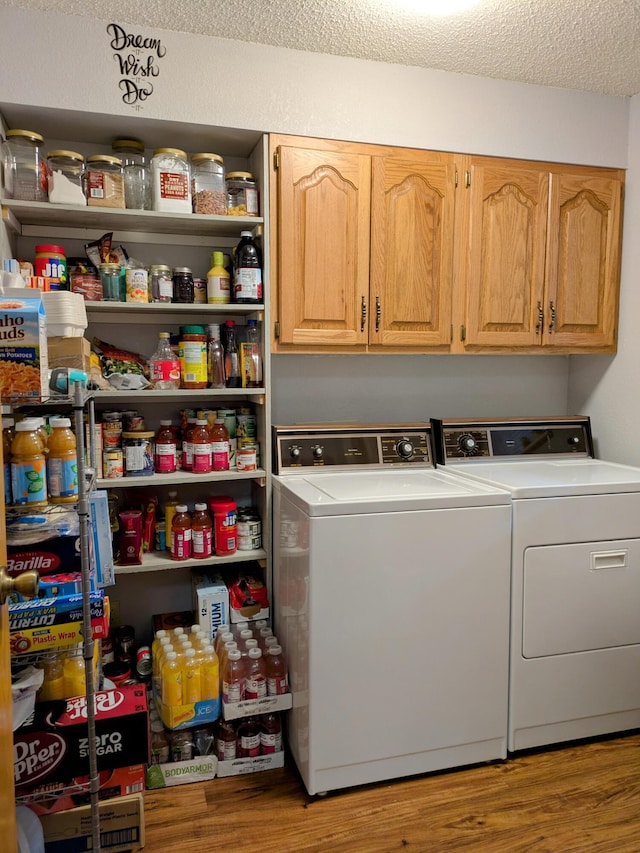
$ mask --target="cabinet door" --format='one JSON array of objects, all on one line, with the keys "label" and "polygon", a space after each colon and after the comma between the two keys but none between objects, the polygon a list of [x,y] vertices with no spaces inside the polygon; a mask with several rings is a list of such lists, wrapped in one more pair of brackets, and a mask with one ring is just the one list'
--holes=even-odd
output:
[{"label": "cabinet door", "polygon": [[468,253],[466,261],[466,345],[510,347],[532,346],[541,343],[541,316],[543,308],[543,289],[549,172],[530,163],[520,165],[511,161],[491,163],[472,159],[470,171],[470,210],[468,222]]},{"label": "cabinet door", "polygon": [[411,158],[384,156],[372,156],[372,202],[369,343],[392,347],[403,346],[425,347],[449,345],[451,337],[451,307],[453,264],[453,240],[455,189],[455,166],[450,155],[411,152]]},{"label": "cabinet door", "polygon": [[544,343],[563,347],[615,348],[619,282],[622,181],[611,177],[562,174],[553,174],[551,180],[548,246],[546,269],[545,320]]},{"label": "cabinet door", "polygon": [[369,278],[370,180],[370,156],[359,153],[313,150],[282,145],[279,149],[279,166],[277,174],[278,211],[277,218],[277,257],[278,319],[280,323],[279,343],[322,347],[366,344],[368,332],[365,313],[368,308]]}]

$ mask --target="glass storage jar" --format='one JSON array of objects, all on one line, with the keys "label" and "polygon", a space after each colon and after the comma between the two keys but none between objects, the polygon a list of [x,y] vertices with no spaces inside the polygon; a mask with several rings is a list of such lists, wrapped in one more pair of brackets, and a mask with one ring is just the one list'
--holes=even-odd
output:
[{"label": "glass storage jar", "polygon": [[173,303],[192,304],[194,301],[194,283],[192,269],[185,267],[173,268]]},{"label": "glass storage jar", "polygon": [[239,216],[259,216],[259,210],[257,185],[253,175],[249,172],[236,171],[227,173],[226,181],[227,201],[227,214]]},{"label": "glass storage jar", "polygon": [[152,160],[153,196],[153,209],[157,211],[179,213],[192,213],[192,208],[190,177],[190,167],[186,152],[180,149],[170,148],[155,149]]},{"label": "glass storage jar", "polygon": [[82,154],[73,151],[56,149],[49,152],[47,156],[48,170],[48,187],[49,203],[86,205],[86,201],[84,181],[85,171],[85,159]]},{"label": "glass storage jar", "polygon": [[149,273],[151,302],[170,303],[173,301],[173,281],[171,267],[159,264],[150,266]]},{"label": "glass storage jar", "polygon": [[212,215],[227,215],[225,176],[223,158],[219,155],[212,153],[199,153],[193,155],[191,159],[191,180],[192,192],[193,212],[197,214]]},{"label": "glass storage jar", "polygon": [[125,205],[124,184],[122,161],[118,158],[109,155],[97,154],[88,157],[86,163],[86,185],[87,205],[94,206],[123,209]]},{"label": "glass storage jar", "polygon": [[4,142],[2,146],[2,160],[4,171],[4,192],[7,197],[21,200],[41,202],[47,200],[47,166],[46,161],[41,154],[41,147],[44,141],[41,135],[33,131],[14,129],[6,132]]},{"label": "glass storage jar", "polygon": [[102,263],[99,270],[103,293],[103,301],[117,302],[124,301],[121,297],[121,265],[112,263]]},{"label": "glass storage jar", "polygon": [[144,145],[141,140],[130,138],[117,138],[112,143],[112,150],[122,159],[124,178],[125,204],[127,209],[140,209],[149,210],[153,209],[152,199],[150,166],[144,152]]}]

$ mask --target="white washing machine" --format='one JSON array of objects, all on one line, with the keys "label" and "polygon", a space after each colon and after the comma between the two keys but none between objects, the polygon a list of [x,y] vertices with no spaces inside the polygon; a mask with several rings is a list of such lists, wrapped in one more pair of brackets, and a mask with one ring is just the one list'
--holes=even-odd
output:
[{"label": "white washing machine", "polygon": [[294,707],[288,714],[288,744],[309,794],[506,757],[510,547],[510,497],[503,490],[467,481],[434,468],[429,424],[393,426],[274,427],[274,626],[287,654]]},{"label": "white washing machine", "polygon": [[508,750],[513,751],[640,727],[640,469],[593,458],[590,422],[586,416],[527,420],[433,420],[438,462],[468,480],[507,489],[512,495],[512,572]]}]

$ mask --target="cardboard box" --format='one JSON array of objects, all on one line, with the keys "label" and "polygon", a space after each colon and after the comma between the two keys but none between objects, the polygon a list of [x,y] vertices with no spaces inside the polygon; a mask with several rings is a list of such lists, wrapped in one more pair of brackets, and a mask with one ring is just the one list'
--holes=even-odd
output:
[{"label": "cardboard box", "polygon": [[231,624],[243,621],[253,621],[269,618],[269,605],[267,589],[262,580],[262,569],[258,563],[251,563],[248,567],[237,571],[236,576],[227,582],[229,593],[229,611]]},{"label": "cardboard box", "polygon": [[[101,802],[99,810],[101,850],[107,853],[121,853],[125,851],[141,849],[144,845],[144,810],[142,794]],[[92,850],[92,822],[90,806],[83,806],[67,811],[41,817],[45,844],[45,853],[86,853]]]},{"label": "cardboard box", "polygon": [[[38,815],[52,814],[90,803],[89,782],[88,775],[74,777],[70,783],[53,783],[34,788],[28,794],[19,796],[21,804],[27,805]],[[99,797],[101,801],[145,791],[146,764],[139,764],[99,772]]]},{"label": "cardboard box", "polygon": [[109,516],[108,495],[106,491],[100,490],[89,494],[89,509],[91,526],[92,546],[92,565],[95,569],[97,586],[101,588],[115,584],[115,570],[112,543],[111,525]]},{"label": "cardboard box", "polygon": [[[78,777],[87,774],[89,763],[85,697],[75,697],[70,700],[45,703],[36,706],[33,723],[14,732],[14,776],[17,796],[32,792],[34,788],[60,783],[69,784]],[[96,731],[98,772],[134,764],[147,764],[150,752],[146,688],[137,684],[96,693]]]},{"label": "cardboard box", "polygon": [[0,294],[0,397],[4,402],[19,399],[37,399],[48,396],[48,355],[45,311],[41,293],[27,288],[11,288]]},{"label": "cardboard box", "polygon": [[[9,604],[10,647],[12,655],[21,655],[43,650],[66,647],[82,641],[83,600],[82,595],[65,595]],[[104,596],[103,590],[90,592],[91,625],[94,639],[101,639],[107,636],[109,621],[108,601]]]},{"label": "cardboard box", "polygon": [[156,789],[209,780],[215,778],[217,770],[218,760],[214,755],[210,755],[176,762],[152,765],[147,769],[146,782],[147,789]]},{"label": "cardboard box", "polygon": [[67,368],[75,368],[88,373],[90,365],[90,356],[91,348],[90,341],[82,337],[48,337],[48,359],[50,368],[62,367]]},{"label": "cardboard box", "polygon": [[154,634],[159,630],[171,630],[176,627],[182,627],[186,629],[190,628],[194,622],[195,616],[193,611],[182,611],[162,614],[156,614],[152,616]]},{"label": "cardboard box", "polygon": [[196,615],[196,620],[211,639],[215,638],[218,626],[222,624],[228,624],[229,612],[229,593],[224,579],[218,574],[192,574],[192,584],[194,600],[194,611]]},{"label": "cardboard box", "polygon": [[264,697],[259,699],[252,699],[234,703],[230,703],[222,702],[222,713],[225,720],[233,720],[255,715],[290,710],[293,704],[292,697],[292,693],[289,693]]},{"label": "cardboard box", "polygon": [[156,695],[155,701],[157,709],[166,728],[173,730],[189,728],[216,722],[220,715],[221,701],[219,697],[185,705],[164,705]]},{"label": "cardboard box", "polygon": [[25,571],[36,570],[42,575],[81,570],[80,537],[75,535],[56,536],[40,542],[20,546],[8,544],[7,548],[8,556],[8,574],[13,577]]},{"label": "cardboard box", "polygon": [[217,774],[219,778],[253,773],[278,768],[284,767],[284,751],[281,751],[267,755],[237,759],[225,761],[218,761],[218,765]]}]

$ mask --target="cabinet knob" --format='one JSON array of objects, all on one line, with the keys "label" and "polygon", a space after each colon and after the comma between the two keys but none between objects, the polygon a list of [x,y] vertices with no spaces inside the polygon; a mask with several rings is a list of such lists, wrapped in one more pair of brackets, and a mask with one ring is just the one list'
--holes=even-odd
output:
[{"label": "cabinet knob", "polygon": [[14,578],[7,575],[6,566],[0,568],[0,605],[4,604],[11,593],[15,591],[28,598],[32,598],[36,596],[39,588],[39,582],[40,578],[38,572],[34,570],[27,571],[20,574]]}]

